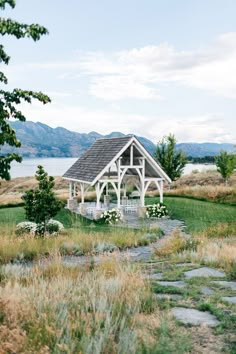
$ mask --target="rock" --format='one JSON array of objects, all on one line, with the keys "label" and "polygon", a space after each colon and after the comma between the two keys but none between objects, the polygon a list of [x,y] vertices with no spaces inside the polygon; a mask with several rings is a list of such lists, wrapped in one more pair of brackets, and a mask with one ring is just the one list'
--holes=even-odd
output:
[{"label": "rock", "polygon": [[183,298],[181,295],[177,294],[169,294],[165,293],[167,294],[155,294],[155,297],[159,299],[172,300],[179,300]]},{"label": "rock", "polygon": [[186,278],[201,277],[225,277],[226,275],[225,273],[212,268],[207,267],[204,267],[200,268],[188,271],[184,273],[184,274]]},{"label": "rock", "polygon": [[188,263],[184,262],[185,263],[178,263],[177,262],[176,267],[196,267],[196,264],[192,263]]},{"label": "rock", "polygon": [[159,280],[163,278],[163,274],[161,273],[152,273],[154,274],[150,274],[145,277],[146,278],[152,280]]},{"label": "rock", "polygon": [[221,287],[231,288],[231,289],[236,291],[236,282],[230,281],[212,281],[212,283],[214,283],[223,286]]},{"label": "rock", "polygon": [[196,326],[199,325],[206,325],[210,327],[214,327],[218,325],[220,323],[215,316],[208,312],[204,312],[194,309],[176,307],[172,309],[172,313],[177,320],[185,324],[188,324]]},{"label": "rock", "polygon": [[222,301],[223,300],[231,304],[236,304],[236,296],[232,297],[222,297]]},{"label": "rock", "polygon": [[207,287],[202,287],[200,290],[203,295],[210,295],[214,294],[214,291],[211,289]]},{"label": "rock", "polygon": [[174,286],[172,287],[182,288],[186,286],[186,283],[183,281],[159,281],[156,283],[162,286]]}]

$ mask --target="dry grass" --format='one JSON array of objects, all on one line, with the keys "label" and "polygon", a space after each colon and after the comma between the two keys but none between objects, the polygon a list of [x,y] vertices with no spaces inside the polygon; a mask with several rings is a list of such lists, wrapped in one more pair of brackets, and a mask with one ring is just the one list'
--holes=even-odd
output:
[{"label": "dry grass", "polygon": [[[15,178],[9,181],[1,181],[0,190],[0,205],[14,204],[23,203],[21,198],[25,191],[36,188],[38,183],[34,177],[21,177],[19,178]],[[66,200],[68,197],[68,182],[60,177],[55,177],[55,195],[62,200]],[[87,198],[89,199],[94,198],[96,192],[92,191],[87,193]],[[80,197],[80,193],[78,193],[78,197]]]},{"label": "dry grass", "polygon": [[50,236],[43,239],[30,236],[17,237],[15,234],[15,230],[14,226],[2,225],[0,227],[1,240],[0,247],[0,263],[4,264],[17,259],[21,261],[24,260],[34,260],[44,256],[52,256],[56,254],[67,255],[73,255],[77,256],[85,254],[92,254],[105,251],[113,251],[114,248],[123,249],[130,247],[135,247],[139,245],[146,245],[152,241],[144,236],[142,231],[137,231],[122,229],[115,229],[102,232],[71,229],[67,229],[60,236]]},{"label": "dry grass", "polygon": [[235,236],[236,238],[236,222],[231,222],[233,223],[218,223],[205,229],[205,230],[201,232],[201,236],[203,236],[209,238],[224,238],[232,236]]},{"label": "dry grass", "polygon": [[157,249],[155,249],[155,255],[157,255],[159,257],[166,257],[174,254],[178,252],[183,249],[186,244],[186,239],[183,237],[178,229],[176,229],[169,237],[165,237],[162,241]]},{"label": "dry grass", "polygon": [[187,196],[203,199],[205,199],[211,201],[230,203],[236,203],[236,187],[227,186],[221,185],[205,185],[203,186],[197,185],[195,186],[179,186],[174,189],[172,189],[167,193],[174,196],[176,195]]},{"label": "dry grass", "polygon": [[177,256],[180,260],[186,259],[195,262],[209,265],[224,269],[228,273],[233,275],[236,269],[236,237],[230,237],[226,239],[217,239],[213,240],[205,237],[199,237],[199,245],[195,251],[191,251],[187,250]]},{"label": "dry grass", "polygon": [[149,285],[143,278],[138,270],[128,265],[120,264],[114,261],[108,263],[107,268],[105,263],[92,272],[74,268],[67,269],[58,261],[47,269],[34,268],[29,276],[15,278],[10,276],[0,290],[0,338],[1,346],[0,353],[71,353],[136,353],[139,348],[157,342],[156,334],[161,322],[161,317],[158,309],[153,299]]}]

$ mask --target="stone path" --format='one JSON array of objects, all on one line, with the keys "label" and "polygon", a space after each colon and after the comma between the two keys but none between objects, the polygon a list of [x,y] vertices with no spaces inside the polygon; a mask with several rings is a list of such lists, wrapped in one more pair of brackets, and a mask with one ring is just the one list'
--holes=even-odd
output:
[{"label": "stone path", "polygon": [[140,229],[149,229],[160,228],[164,233],[166,235],[170,234],[176,229],[184,230],[185,226],[186,227],[183,221],[170,219],[169,218],[163,219],[144,219],[138,218],[137,214],[126,214],[123,219],[124,223],[124,227]]},{"label": "stone path", "polygon": [[176,307],[172,309],[172,313],[176,319],[182,323],[186,324],[195,325],[193,326],[203,325],[211,327],[214,327],[220,324],[216,317],[208,312],[204,312],[194,309],[178,307]]},{"label": "stone path", "polygon": [[226,276],[226,274],[224,272],[220,271],[207,267],[202,267],[197,269],[196,269],[185,272],[184,274],[186,278],[191,278],[189,279],[196,277],[214,277],[221,278]]},{"label": "stone path", "polygon": [[232,296],[234,297],[222,297],[223,300],[231,304],[236,304],[236,296]]},{"label": "stone path", "polygon": [[184,288],[186,285],[187,284],[183,281],[159,281],[156,283],[162,286],[166,286],[164,287],[170,286],[178,288]]},{"label": "stone path", "polygon": [[231,288],[231,289],[236,291],[236,282],[232,281],[213,281],[211,282],[219,285],[223,287],[224,288]]},{"label": "stone path", "polygon": [[[220,325],[219,319],[214,315],[208,311],[201,311],[197,308],[194,308],[194,305],[198,307],[206,297],[210,297],[214,295],[217,290],[212,290],[211,285],[217,284],[223,287],[227,287],[232,290],[236,289],[236,282],[228,282],[225,280],[220,280],[226,277],[226,273],[210,267],[202,267],[193,263],[184,263],[170,264],[163,262],[159,262],[157,263],[146,263],[145,273],[145,277],[151,281],[155,292],[154,296],[157,301],[165,301],[169,302],[170,306],[174,306],[170,311],[175,319],[185,325],[198,326],[206,326],[210,328]],[[191,293],[192,281],[196,278],[198,286],[198,293],[203,295],[202,299],[193,299]],[[224,301],[233,307],[236,303],[236,296],[221,296],[222,305]],[[183,269],[182,273],[177,272],[179,279],[173,280],[176,268],[181,270],[181,266]],[[201,278],[210,286],[205,286],[201,285]],[[171,275],[171,268],[173,271],[173,275]],[[194,269],[186,270],[189,267]],[[173,279],[168,280],[168,276]],[[213,278],[218,279],[213,281]]]}]

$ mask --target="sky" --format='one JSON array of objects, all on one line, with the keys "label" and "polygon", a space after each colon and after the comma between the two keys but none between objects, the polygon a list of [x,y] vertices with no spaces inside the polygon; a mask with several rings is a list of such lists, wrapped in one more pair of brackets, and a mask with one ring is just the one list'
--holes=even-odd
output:
[{"label": "sky", "polygon": [[59,126],[82,133],[94,131],[104,134],[116,131],[144,136],[156,143],[164,136],[173,133],[179,142],[203,142],[236,143],[236,43],[236,0],[79,0],[18,0],[15,9],[8,8],[2,12],[1,17],[9,17],[24,23],[38,23],[48,28],[49,34],[37,42],[26,39],[17,40],[10,37],[2,37],[2,42],[12,59],[7,67],[1,63],[2,69],[9,79],[8,89],[18,87],[47,93],[52,98],[52,103],[44,106],[36,101],[29,105],[24,104],[21,108],[29,121],[41,122],[53,127]]}]

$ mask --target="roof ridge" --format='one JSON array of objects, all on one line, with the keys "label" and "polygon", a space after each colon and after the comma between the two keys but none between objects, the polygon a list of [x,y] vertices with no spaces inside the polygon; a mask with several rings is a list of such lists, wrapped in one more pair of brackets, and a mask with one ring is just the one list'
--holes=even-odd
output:
[{"label": "roof ridge", "polygon": [[133,135],[125,135],[127,136],[117,137],[113,137],[107,138],[109,137],[104,137],[96,139],[96,141],[103,140],[113,140],[118,139],[131,138],[135,136]]}]

